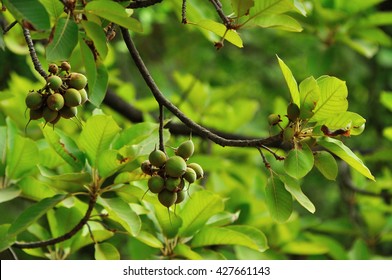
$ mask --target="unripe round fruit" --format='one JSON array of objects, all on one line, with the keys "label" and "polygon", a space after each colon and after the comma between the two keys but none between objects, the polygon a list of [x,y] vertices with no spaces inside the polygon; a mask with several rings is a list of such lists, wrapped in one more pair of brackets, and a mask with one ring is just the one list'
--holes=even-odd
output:
[{"label": "unripe round fruit", "polygon": [[153,175],[148,181],[148,185],[149,189],[152,193],[160,193],[164,188],[165,184],[164,180],[161,176],[157,175]]},{"label": "unripe round fruit", "polygon": [[51,110],[58,111],[64,107],[64,98],[61,94],[57,93],[53,94],[51,94],[47,99],[47,105]]},{"label": "unripe round fruit", "polygon": [[166,155],[163,151],[154,149],[149,155],[149,160],[153,166],[159,167],[163,166],[166,162]]},{"label": "unripe round fruit", "polygon": [[146,161],[142,162],[141,167],[142,172],[148,175],[152,175],[152,166],[149,160],[144,160]]},{"label": "unripe round fruit", "polygon": [[285,128],[283,132],[283,141],[286,142],[291,142],[293,138],[295,133],[294,128],[294,127],[289,126]]},{"label": "unripe round fruit", "polygon": [[37,110],[30,109],[29,116],[30,116],[30,120],[37,120],[41,118],[42,118],[43,114],[43,110],[41,109],[35,109]]},{"label": "unripe round fruit", "polygon": [[50,122],[54,121],[57,117],[59,113],[56,111],[54,111],[47,107],[46,106],[43,110],[43,118],[44,118],[46,122]]},{"label": "unripe round fruit", "polygon": [[77,106],[81,104],[81,97],[80,92],[76,89],[72,88],[68,88],[64,94],[65,105],[69,107],[73,107]]},{"label": "unripe round fruit", "polygon": [[179,186],[181,182],[181,178],[174,178],[170,177],[166,179],[165,186],[166,189],[172,192],[176,191],[177,187]]},{"label": "unripe round fruit", "polygon": [[64,106],[59,112],[59,113],[63,118],[68,119],[75,117],[77,114],[77,107],[72,107]]},{"label": "unripe round fruit", "polygon": [[177,193],[168,191],[169,190],[163,189],[158,195],[158,199],[163,206],[168,207],[172,206],[176,201],[177,199]]},{"label": "unripe round fruit", "polygon": [[189,183],[193,183],[195,182],[197,178],[197,174],[196,174],[195,170],[189,167],[187,167],[185,174],[184,173],[183,178],[189,182]]},{"label": "unripe round fruit", "polygon": [[58,76],[52,75],[54,76],[49,76],[47,79],[47,83],[50,89],[54,90],[58,90],[61,87],[62,83],[62,79]]},{"label": "unripe round fruit", "polygon": [[273,126],[279,123],[280,121],[281,123],[281,120],[280,115],[276,114],[270,114],[268,117],[268,123],[272,126]]},{"label": "unripe round fruit", "polygon": [[194,151],[194,145],[192,141],[193,140],[188,140],[184,142],[175,150],[175,154],[182,157],[182,158],[186,160],[187,159],[193,155]]},{"label": "unripe round fruit", "polygon": [[25,102],[27,107],[33,110],[39,109],[42,105],[43,101],[43,95],[38,92],[31,91],[33,92],[29,92],[29,93],[26,97]]},{"label": "unripe round fruit", "polygon": [[54,125],[55,124],[61,119],[61,117],[59,113],[56,118],[52,121],[49,122]]},{"label": "unripe round fruit", "polygon": [[300,114],[300,110],[297,104],[293,103],[290,103],[287,108],[287,118],[288,116],[289,120],[294,121],[298,118]]},{"label": "unripe round fruit", "polygon": [[88,99],[88,95],[86,90],[85,89],[81,89],[80,91],[79,89],[79,92],[81,96],[81,104],[84,104]]},{"label": "unripe round fruit", "polygon": [[77,73],[71,73],[70,75],[69,86],[72,88],[79,90],[84,89],[87,84],[87,79],[83,74]]},{"label": "unripe round fruit", "polygon": [[65,71],[68,72],[71,70],[71,66],[70,65],[68,62],[65,61],[61,63],[60,68]]},{"label": "unripe round fruit", "polygon": [[176,199],[175,204],[178,204],[182,202],[185,198],[185,192],[181,191],[177,192],[177,201]]},{"label": "unripe round fruit", "polygon": [[195,171],[197,179],[199,179],[203,177],[204,176],[204,172],[202,168],[199,164],[195,163],[191,163],[187,165],[189,166],[188,167],[193,169]]},{"label": "unripe round fruit", "polygon": [[55,64],[50,64],[48,68],[48,71],[52,74],[56,74],[58,71],[58,66]]},{"label": "unripe round fruit", "polygon": [[187,166],[185,161],[182,157],[178,156],[171,156],[166,162],[165,167],[165,171],[168,176],[173,177],[180,177],[185,173]]}]

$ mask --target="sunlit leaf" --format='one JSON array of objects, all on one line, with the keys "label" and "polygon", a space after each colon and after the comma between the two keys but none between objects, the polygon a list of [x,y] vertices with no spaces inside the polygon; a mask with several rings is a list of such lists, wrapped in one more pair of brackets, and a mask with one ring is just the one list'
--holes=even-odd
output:
[{"label": "sunlit leaf", "polygon": [[83,27],[86,32],[87,36],[91,39],[98,53],[102,60],[104,60],[105,59],[108,52],[108,48],[107,43],[106,36],[102,28],[102,27],[95,23],[90,21],[82,21],[82,23]]},{"label": "sunlit leaf", "polygon": [[248,13],[250,8],[254,5],[254,0],[231,0],[231,5],[233,10],[236,15],[236,16],[240,17]]},{"label": "sunlit leaf", "polygon": [[392,92],[382,91],[380,97],[380,102],[387,108],[391,111],[392,111]]},{"label": "sunlit leaf", "polygon": [[286,190],[284,184],[276,175],[272,177],[268,178],[267,185],[265,189],[266,201],[270,214],[272,218],[279,222],[285,222],[291,216],[293,206],[291,194]]},{"label": "sunlit leaf", "polygon": [[374,176],[372,175],[370,171],[365,165],[360,158],[359,158],[346,146],[339,140],[333,138],[327,137],[320,137],[317,139],[317,143],[325,148],[339,157],[356,170],[366,177],[372,180],[375,180]]},{"label": "sunlit leaf", "polygon": [[8,231],[8,235],[16,235],[23,231],[42,216],[48,211],[54,207],[60,202],[67,198],[67,195],[62,194],[58,194],[50,198],[46,198],[42,200],[30,207],[25,210],[12,224]]},{"label": "sunlit leaf", "polygon": [[290,91],[291,97],[292,102],[298,105],[299,108],[300,106],[300,96],[297,83],[291,71],[287,65],[277,56],[281,70],[288,86]]},{"label": "sunlit leaf", "polygon": [[13,185],[13,186],[5,188],[0,188],[0,203],[1,203],[12,200],[13,199],[17,197],[21,194],[21,190],[17,185]]},{"label": "sunlit leaf", "polygon": [[278,14],[273,14],[275,15],[265,15],[261,17],[257,17],[253,22],[255,24],[263,28],[272,28],[293,32],[301,32],[303,29],[301,25],[297,20],[290,16],[282,14],[276,15]]},{"label": "sunlit leaf", "polygon": [[335,180],[337,176],[338,172],[338,166],[335,159],[329,152],[323,151],[317,151],[314,156],[315,164],[316,168],[324,175],[324,177],[330,180]]},{"label": "sunlit leaf", "polygon": [[347,111],[346,112],[339,114],[322,121],[322,125],[323,124],[328,127],[328,129],[332,130],[336,130],[341,129],[350,131],[350,135],[358,135],[362,133],[363,132],[366,120],[361,116],[359,114]]},{"label": "sunlit leaf", "polygon": [[168,238],[172,238],[175,237],[178,233],[180,228],[183,223],[182,219],[179,215],[175,215],[174,212],[163,206],[159,204],[160,205],[155,205],[155,216],[158,222],[160,228],[164,236]]},{"label": "sunlit leaf", "polygon": [[103,243],[97,243],[94,245],[95,253],[94,255],[96,260],[120,260],[120,254],[115,246],[109,243],[105,242]]},{"label": "sunlit leaf", "polygon": [[153,248],[157,248],[159,249],[164,247],[162,242],[154,235],[146,231],[143,231],[143,230],[138,233],[138,235],[134,237],[141,242]]},{"label": "sunlit leaf", "polygon": [[287,254],[304,255],[316,255],[325,254],[329,252],[329,251],[328,247],[323,244],[305,241],[299,241],[295,240],[295,241],[289,243],[285,245],[281,248],[282,252],[283,252]]},{"label": "sunlit leaf", "polygon": [[48,61],[55,61],[68,60],[77,44],[78,40],[78,27],[76,23],[72,19],[68,18],[60,18],[56,24],[54,34],[52,41],[48,45],[46,51],[46,57]]},{"label": "sunlit leaf", "polygon": [[303,177],[310,172],[313,166],[314,162],[313,154],[311,150],[307,145],[303,145],[302,148],[296,148],[291,150],[288,154],[284,161],[284,168],[288,175],[292,176],[294,178],[299,179]]},{"label": "sunlit leaf", "polygon": [[129,158],[124,158],[115,150],[104,150],[99,156],[98,154],[97,162],[97,166],[99,173],[102,178],[105,178],[111,175],[120,170],[123,166],[129,162]]},{"label": "sunlit leaf", "polygon": [[300,102],[300,116],[302,119],[306,119],[312,117],[314,113],[313,112],[320,98],[320,89],[316,80],[312,77],[308,77],[308,78],[302,81],[299,86]]},{"label": "sunlit leaf", "polygon": [[330,255],[333,259],[338,260],[347,260],[348,258],[347,249],[343,247],[343,246],[340,242],[336,240],[331,237],[323,235],[307,233],[306,238],[315,243],[321,244],[326,247],[328,248],[328,255]]},{"label": "sunlit leaf", "polygon": [[306,209],[310,212],[313,213],[317,210],[316,209],[314,205],[310,200],[302,191],[299,181],[289,176],[285,175],[281,175],[279,178],[283,181],[285,186],[286,190],[290,192],[293,197]]},{"label": "sunlit leaf", "polygon": [[188,246],[185,244],[180,243],[178,244],[177,244],[173,251],[176,255],[185,257],[186,259],[191,260],[203,260],[203,257],[194,251]]},{"label": "sunlit leaf", "polygon": [[60,1],[52,0],[39,0],[44,6],[49,14],[52,18],[53,20],[57,20],[64,12],[64,6]]}]

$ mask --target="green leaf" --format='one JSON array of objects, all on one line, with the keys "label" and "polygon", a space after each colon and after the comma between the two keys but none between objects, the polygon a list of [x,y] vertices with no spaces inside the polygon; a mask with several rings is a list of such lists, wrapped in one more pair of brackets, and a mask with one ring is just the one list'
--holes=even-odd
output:
[{"label": "green leaf", "polygon": [[11,246],[16,240],[16,236],[14,235],[10,235],[9,236],[8,231],[10,227],[10,224],[4,224],[0,225],[0,252],[4,251],[5,250]]},{"label": "green leaf", "polygon": [[368,168],[365,165],[360,158],[359,158],[346,146],[339,140],[333,138],[327,137],[317,137],[317,143],[325,148],[334,154],[339,157],[356,170],[366,177],[370,179],[375,181],[375,179]]},{"label": "green leaf", "polygon": [[300,96],[297,83],[291,71],[287,65],[285,64],[283,60],[282,60],[277,56],[280,67],[287,84],[288,85],[291,96],[291,98],[292,102],[298,105],[299,108],[300,106]]},{"label": "green leaf", "polygon": [[217,245],[238,245],[243,246],[262,252],[268,249],[268,247],[265,235],[257,229],[249,226],[230,226],[228,227],[205,227],[200,230],[193,238],[191,244],[192,248]]},{"label": "green leaf", "polygon": [[238,218],[240,214],[240,211],[235,212],[237,213],[232,213],[225,211],[223,212],[217,213],[217,214],[213,216],[207,221],[207,225],[212,226],[222,226],[234,223]]},{"label": "green leaf", "polygon": [[364,17],[358,22],[357,27],[361,27],[361,28],[365,27],[374,26],[378,26],[391,25],[392,23],[392,12],[388,11],[389,12],[374,12],[369,14],[369,16],[365,17]]},{"label": "green leaf", "polygon": [[38,162],[39,158],[39,152],[38,148],[36,144],[33,140],[17,135],[15,135],[11,149],[7,154],[7,158],[6,175],[9,179],[19,179],[24,176],[36,166]]},{"label": "green leaf", "polygon": [[52,41],[48,45],[46,51],[46,59],[49,61],[55,61],[68,60],[77,44],[78,40],[78,27],[76,23],[72,20],[68,18],[60,18],[57,22],[55,26],[54,35]]},{"label": "green leaf", "polygon": [[120,198],[99,198],[98,203],[104,206],[109,215],[108,217],[114,221],[115,221],[122,225],[127,232],[134,236],[137,236],[141,229],[141,222],[140,218],[131,208],[127,203]]},{"label": "green leaf", "polygon": [[68,136],[67,136],[59,130],[55,129],[48,129],[42,128],[43,135],[53,150],[67,163],[76,171],[82,170],[85,165],[85,157],[83,153],[79,151],[74,141]]},{"label": "green leaf", "polygon": [[179,234],[183,237],[188,237],[193,235],[201,228],[205,225],[209,218],[218,213],[224,210],[224,206],[223,199],[216,194],[208,191],[200,191],[192,194],[191,198],[188,200],[182,209],[180,215],[183,221],[183,223]]},{"label": "green leaf", "polygon": [[21,192],[21,189],[16,185],[13,186],[0,189],[0,203],[4,202],[9,201],[19,196]]},{"label": "green leaf", "polygon": [[161,241],[156,237],[152,234],[146,231],[141,230],[139,233],[135,238],[141,242],[153,248],[157,248],[160,249],[164,247]]},{"label": "green leaf", "polygon": [[50,23],[49,16],[44,6],[37,0],[4,0],[2,1],[5,6],[12,14],[23,26],[34,29],[38,31],[44,31],[50,29]]},{"label": "green leaf", "polygon": [[250,9],[250,13],[249,13],[251,18],[274,14],[280,14],[291,11],[301,12],[301,11],[297,9],[292,0],[259,0],[255,1],[254,6]]},{"label": "green leaf", "polygon": [[109,21],[136,32],[142,32],[143,30],[140,22],[133,18],[129,17],[124,7],[119,4],[115,2],[109,1],[93,1],[88,3],[85,7],[86,14],[87,13],[93,14],[108,20]]},{"label": "green leaf", "polygon": [[295,240],[281,247],[281,251],[287,254],[304,255],[316,255],[325,254],[329,252],[329,251],[328,247],[323,244],[314,243],[314,242],[305,241],[301,241]]},{"label": "green leaf", "polygon": [[324,177],[330,180],[335,180],[337,176],[338,172],[338,166],[335,159],[329,152],[324,151],[320,151],[315,153],[314,157],[315,163],[316,168],[322,173]]},{"label": "green leaf", "polygon": [[332,238],[327,236],[316,234],[318,235],[314,234],[306,233],[306,238],[315,243],[320,244],[327,247],[329,251],[328,253],[333,259],[338,260],[348,260],[347,249],[342,246],[339,242]]},{"label": "green leaf", "polygon": [[358,135],[362,133],[364,129],[366,120],[361,116],[359,114],[347,111],[347,112],[342,113],[335,116],[327,119],[321,122],[320,124],[323,124],[328,127],[328,129],[332,130],[336,130],[341,129],[348,130],[350,131],[350,135]]},{"label": "green leaf", "polygon": [[95,253],[94,255],[96,260],[120,260],[120,254],[115,246],[109,243],[105,242],[103,243],[97,243],[94,245]]},{"label": "green leaf", "polygon": [[203,260],[203,257],[194,251],[188,246],[184,244],[181,243],[177,244],[173,251],[175,255],[182,256],[189,260]]},{"label": "green leaf", "polygon": [[240,17],[248,13],[250,8],[254,5],[254,0],[231,0],[231,5],[234,12],[237,17]]},{"label": "green leaf", "polygon": [[82,21],[82,25],[87,35],[92,41],[98,53],[102,60],[106,58],[108,51],[106,36],[101,26],[93,22],[89,21]]},{"label": "green leaf", "polygon": [[320,98],[320,89],[316,80],[312,77],[308,77],[300,83],[299,87],[300,101],[300,115],[301,119],[307,119],[313,116],[313,111],[315,108]]},{"label": "green leaf", "polygon": [[313,213],[317,210],[316,209],[314,205],[310,200],[302,191],[299,181],[289,176],[285,175],[281,175],[280,178],[284,183],[286,190],[290,192],[293,197],[306,209],[310,212]]},{"label": "green leaf", "polygon": [[305,176],[313,168],[314,160],[313,154],[311,150],[307,145],[303,145],[301,150],[300,148],[292,149],[288,154],[284,161],[284,168],[288,175],[292,176],[294,178],[299,179]]},{"label": "green leaf", "polygon": [[380,101],[385,107],[391,111],[392,111],[392,92],[382,91],[380,97]]},{"label": "green leaf", "polygon": [[124,158],[115,150],[106,150],[104,151],[98,155],[97,162],[97,166],[99,174],[101,178],[106,178],[112,175],[116,172],[117,172],[127,164],[130,160],[129,158]]},{"label": "green leaf", "polygon": [[177,215],[176,215],[169,209],[161,205],[156,204],[155,209],[155,216],[158,222],[158,223],[163,235],[167,238],[174,238],[178,233],[180,228],[183,223],[183,221],[181,217]]},{"label": "green leaf", "polygon": [[90,162],[92,166],[96,166],[97,162],[96,161],[99,155],[105,150],[109,149],[110,145],[114,138],[116,136],[120,129],[117,124],[112,118],[111,116],[100,115],[96,115],[90,117],[87,121],[82,132],[81,133],[79,139],[79,147],[85,151]]},{"label": "green leaf", "polygon": [[28,228],[31,224],[35,222],[42,216],[47,212],[54,207],[60,202],[69,196],[62,194],[58,194],[54,196],[49,198],[46,198],[42,200],[30,207],[25,210],[12,224],[8,231],[8,235],[16,235]]},{"label": "green leaf", "polygon": [[3,126],[1,126],[0,129],[0,156],[1,154],[0,163],[0,177],[4,177],[5,175],[6,164],[7,146],[7,127]]},{"label": "green leaf", "polygon": [[279,222],[285,222],[290,216],[292,212],[292,197],[290,193],[286,190],[283,182],[276,176],[271,176],[273,177],[268,178],[267,184],[265,190],[267,207],[268,207],[270,214],[272,218]]},{"label": "green leaf", "polygon": [[257,25],[263,28],[272,28],[293,32],[301,32],[303,29],[301,25],[297,20],[290,16],[279,14],[281,15],[277,15],[273,14],[275,15],[265,15],[262,17],[257,17],[253,22]]},{"label": "green leaf", "polygon": [[52,19],[57,20],[64,12],[64,6],[60,1],[52,0],[39,0],[44,6],[49,14],[52,18]]},{"label": "green leaf", "polygon": [[229,29],[223,24],[214,21],[212,20],[207,19],[199,21],[196,23],[190,23],[205,29],[212,32],[222,38],[223,38],[239,48],[243,48],[243,43],[241,38],[237,32],[233,30]]},{"label": "green leaf", "polygon": [[317,104],[314,110],[314,114],[310,121],[317,122],[322,121],[329,118],[334,115],[342,113],[346,111],[348,107],[347,95],[348,95],[347,87],[345,82],[334,77],[327,76],[323,76],[317,79],[320,90],[320,99]]},{"label": "green leaf", "polygon": [[371,58],[378,52],[379,48],[378,44],[367,40],[361,39],[353,39],[347,36],[345,36],[339,39],[343,42],[348,46],[362,55],[368,58]]}]

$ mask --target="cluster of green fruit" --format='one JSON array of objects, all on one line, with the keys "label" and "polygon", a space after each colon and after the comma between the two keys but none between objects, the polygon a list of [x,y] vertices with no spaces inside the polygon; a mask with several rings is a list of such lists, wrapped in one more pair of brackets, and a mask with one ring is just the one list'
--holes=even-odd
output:
[{"label": "cluster of green fruit", "polygon": [[42,118],[48,123],[55,124],[62,118],[69,119],[77,115],[77,106],[84,104],[89,99],[85,88],[87,84],[87,79],[82,73],[70,72],[71,68],[68,62],[63,62],[60,66],[53,64],[49,64],[49,75],[46,80],[46,85],[41,89],[37,91],[30,91],[26,97],[25,101],[26,105],[30,110],[30,121]]},{"label": "cluster of green fruit", "polygon": [[194,145],[191,140],[187,140],[174,150],[175,151],[175,155],[168,157],[165,152],[156,149],[150,153],[149,158],[141,164],[141,168],[144,173],[151,176],[148,181],[148,187],[151,192],[158,195],[158,199],[162,205],[169,208],[171,206],[182,202],[185,198],[185,193],[184,189],[186,180],[190,184],[203,177],[204,172],[201,166],[196,163],[187,163],[188,159],[193,155],[194,149]]}]

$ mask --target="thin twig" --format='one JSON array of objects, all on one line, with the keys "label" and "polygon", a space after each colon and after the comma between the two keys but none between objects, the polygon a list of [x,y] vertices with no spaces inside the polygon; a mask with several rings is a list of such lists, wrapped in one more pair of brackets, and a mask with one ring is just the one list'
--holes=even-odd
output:
[{"label": "thin twig", "polygon": [[124,28],[121,28],[122,35],[132,58],[145,81],[158,103],[163,105],[177,117],[195,133],[201,136],[212,140],[213,142],[222,146],[251,147],[260,147],[264,146],[273,147],[278,147],[282,144],[281,136],[277,135],[263,139],[240,139],[236,140],[224,138],[212,132],[206,128],[196,123],[190,119],[164,96],[156,84],[140,55],[129,34],[128,30]]},{"label": "thin twig", "polygon": [[221,19],[226,27],[229,29],[233,29],[232,23],[230,19],[226,16],[222,9],[222,5],[219,0],[208,0],[212,3]]},{"label": "thin twig", "polygon": [[160,104],[159,105],[159,149],[164,152],[165,152],[164,139],[164,132],[163,134],[164,128],[164,106]]},{"label": "thin twig", "polygon": [[182,22],[183,24],[187,24],[186,11],[186,0],[183,0],[182,5]]},{"label": "thin twig", "polygon": [[7,26],[3,28],[3,35],[5,34],[15,26],[18,22],[16,20]]},{"label": "thin twig", "polygon": [[128,8],[134,9],[143,8],[149,7],[158,3],[160,3],[164,0],[136,0],[132,2],[128,5]]},{"label": "thin twig", "polygon": [[23,31],[26,43],[27,43],[32,61],[34,65],[35,70],[45,79],[49,76],[48,75],[44,69],[43,69],[41,64],[37,56],[33,42],[31,37],[30,32],[27,28],[23,28]]},{"label": "thin twig", "polygon": [[271,167],[270,163],[269,163],[260,147],[257,147],[258,150],[263,160],[263,162],[266,168],[268,169],[272,168]]}]

